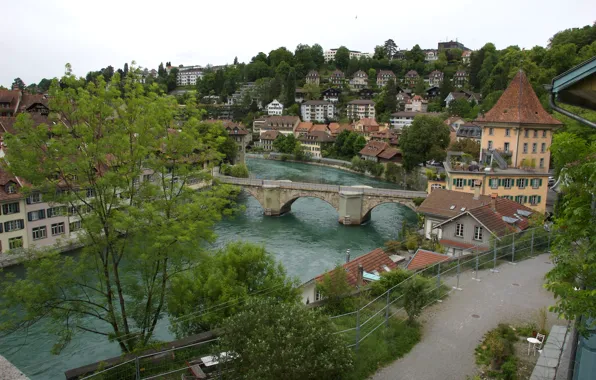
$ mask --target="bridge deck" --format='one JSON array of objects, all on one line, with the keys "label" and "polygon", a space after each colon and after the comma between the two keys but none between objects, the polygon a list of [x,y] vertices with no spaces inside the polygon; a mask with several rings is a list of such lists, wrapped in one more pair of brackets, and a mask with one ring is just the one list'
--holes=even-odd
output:
[{"label": "bridge deck", "polygon": [[405,198],[411,199],[416,198],[426,198],[427,193],[423,191],[415,191],[375,188],[346,186],[308,183],[270,180],[237,178],[224,176],[218,176],[217,179],[225,183],[235,184],[243,186],[252,186],[256,187],[271,186],[277,186],[280,188],[289,189],[334,192],[344,192],[342,191],[359,192],[368,195]]}]

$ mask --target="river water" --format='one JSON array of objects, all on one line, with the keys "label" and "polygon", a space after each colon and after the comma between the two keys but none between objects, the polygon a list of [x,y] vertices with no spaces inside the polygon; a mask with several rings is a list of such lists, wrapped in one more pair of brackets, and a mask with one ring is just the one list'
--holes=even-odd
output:
[{"label": "river water", "polygon": [[[344,226],[338,223],[337,211],[330,205],[318,198],[301,198],[293,203],[291,213],[278,217],[265,217],[259,203],[249,195],[243,192],[237,201],[245,207],[245,211],[218,224],[215,229],[218,236],[215,246],[220,247],[231,241],[243,240],[261,244],[283,264],[289,274],[304,282],[344,261],[346,249],[350,249],[352,259],[383,245],[386,240],[395,239],[403,222],[416,223],[416,214],[407,207],[395,204],[384,204],[373,209],[370,223],[360,226]],[[75,336],[72,343],[59,355],[54,356],[49,353],[55,339],[47,332],[48,326],[40,323],[24,333],[0,339],[0,353],[32,379],[64,379],[63,371],[120,354],[119,346],[105,341],[104,337],[88,333]],[[333,168],[303,164],[255,159],[249,159],[247,163],[253,177],[267,179],[286,179],[291,181],[345,185],[365,185],[380,188],[397,188],[396,185]],[[174,339],[168,330],[168,321],[163,319],[154,338],[166,341]],[[18,266],[7,269],[21,276],[24,268]]]}]

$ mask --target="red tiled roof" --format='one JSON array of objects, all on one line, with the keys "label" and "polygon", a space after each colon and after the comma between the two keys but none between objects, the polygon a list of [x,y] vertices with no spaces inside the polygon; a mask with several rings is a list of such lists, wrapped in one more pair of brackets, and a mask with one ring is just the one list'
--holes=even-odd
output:
[{"label": "red tiled roof", "polygon": [[[18,178],[14,176],[7,172],[4,168],[0,168],[0,201],[9,200],[14,200],[22,198],[22,194],[18,191],[21,187],[22,181]],[[10,181],[14,183],[17,189],[17,193],[10,194],[6,192],[6,185],[10,183]]]},{"label": "red tiled roof", "polygon": [[295,132],[302,132],[307,133],[312,128],[313,124],[312,122],[300,122],[297,127],[296,126]]},{"label": "red tiled roof", "polygon": [[446,255],[441,254],[434,252],[421,249],[418,249],[408,264],[407,269],[412,271],[419,270],[437,263],[446,261],[450,259],[450,257]]},{"label": "red tiled roof", "polygon": [[41,94],[30,94],[24,93],[21,101],[20,108],[26,110],[33,105],[38,103],[44,105],[47,109],[48,105],[48,101],[47,97]]},{"label": "red tiled roof", "polygon": [[389,147],[381,152],[378,156],[380,158],[389,160],[401,153],[398,149],[393,148]]},{"label": "red tiled roof", "polygon": [[326,124],[316,124],[314,125],[313,125],[309,132],[327,132],[328,130],[328,128]]},{"label": "red tiled roof", "polygon": [[449,247],[454,247],[464,249],[469,249],[477,247],[476,245],[459,241],[450,240],[446,239],[440,239],[439,243],[442,245]]},{"label": "red tiled roof", "polygon": [[[480,195],[476,201],[474,198],[474,194],[443,189],[434,189],[427,197],[417,209],[418,213],[431,214],[447,218],[451,218],[460,214],[465,211],[474,208],[488,204],[492,201],[490,196]],[[461,208],[466,208],[463,212]]]},{"label": "red tiled roof", "polygon": [[[358,269],[359,265],[362,265],[364,271],[371,273],[375,271],[380,272],[378,273],[386,272],[385,266],[392,270],[398,267],[380,247],[347,263],[341,266],[346,272],[347,282],[352,286],[356,286],[358,279]],[[325,274],[321,274],[314,279],[317,281],[321,281]],[[333,271],[327,272],[332,273]]]},{"label": "red tiled roof", "polygon": [[561,125],[562,123],[545,111],[528,80],[524,72],[520,70],[509,85],[497,102],[494,107],[485,114],[475,120],[479,122],[514,123],[543,124],[552,125]]},{"label": "red tiled roof", "polygon": [[276,130],[271,130],[262,133],[259,138],[261,140],[275,140],[280,134],[280,132]]},{"label": "red tiled roof", "polygon": [[[529,226],[528,218],[518,213],[518,210],[534,213],[534,210],[516,202],[505,198],[497,198],[496,201],[495,210],[493,210],[491,205],[486,205],[472,209],[468,212],[472,215],[488,229],[497,236],[502,236],[511,232],[512,229],[526,230]],[[503,217],[511,218],[518,220],[512,224],[506,222]]]},{"label": "red tiled roof", "polygon": [[374,118],[361,118],[357,123],[357,124],[361,124],[365,127],[378,127],[379,125]]}]

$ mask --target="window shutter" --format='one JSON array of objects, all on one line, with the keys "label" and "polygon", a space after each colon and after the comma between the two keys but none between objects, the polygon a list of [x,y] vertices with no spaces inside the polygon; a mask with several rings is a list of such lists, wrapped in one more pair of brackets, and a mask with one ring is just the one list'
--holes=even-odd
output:
[{"label": "window shutter", "polygon": [[17,221],[20,229],[23,229],[24,227],[24,221],[25,220],[21,219]]},{"label": "window shutter", "polygon": [[39,213],[40,219],[45,219],[46,215],[45,214],[45,210],[43,209],[38,211],[40,212]]},{"label": "window shutter", "polygon": [[8,231],[9,227],[8,229],[9,222],[5,222],[4,225],[4,230],[7,231]]},{"label": "window shutter", "polygon": [[502,184],[502,179],[498,179],[498,186],[501,186]]},{"label": "window shutter", "polygon": [[4,232],[3,231],[3,226],[1,222],[0,224],[0,233]]},{"label": "window shutter", "polygon": [[528,197],[526,196],[523,197],[524,199],[523,203],[527,203],[528,201]]},{"label": "window shutter", "polygon": [[539,185],[541,188],[542,185],[542,181],[544,180],[540,179],[539,180]]},{"label": "window shutter", "polygon": [[29,204],[31,204],[31,198],[29,195],[26,199],[26,203]]},{"label": "window shutter", "polygon": [[34,212],[31,212],[27,213],[27,215],[28,221],[32,221],[32,213]]},{"label": "window shutter", "polygon": [[8,212],[8,206],[9,205],[6,204],[2,205],[2,208],[3,214],[7,214]]},{"label": "window shutter", "polygon": [[454,177],[453,181],[453,185],[456,185],[456,180]]},{"label": "window shutter", "polygon": [[541,202],[541,196],[537,196],[537,204],[540,204]]},{"label": "window shutter", "polygon": [[523,181],[525,181],[525,186],[529,186],[528,185],[529,180],[527,178]]},{"label": "window shutter", "polygon": [[16,213],[20,212],[20,203],[16,203]]}]

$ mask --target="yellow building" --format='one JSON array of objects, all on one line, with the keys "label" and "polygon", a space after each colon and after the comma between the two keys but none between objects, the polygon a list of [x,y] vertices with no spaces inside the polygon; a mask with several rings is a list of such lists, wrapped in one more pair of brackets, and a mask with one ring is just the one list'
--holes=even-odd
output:
[{"label": "yellow building", "polygon": [[1,208],[0,221],[0,255],[8,251],[23,248],[28,248],[29,244],[26,226],[26,215],[25,204],[22,194],[19,192],[22,186],[18,178],[9,175],[4,170],[0,170],[0,204]]},{"label": "yellow building", "polygon": [[[479,193],[483,195],[497,194],[502,197],[506,197],[541,212],[546,211],[550,157],[549,149],[552,141],[553,131],[562,124],[545,111],[523,71],[519,71],[493,108],[474,121],[482,127],[481,151],[478,165],[465,163],[460,154],[449,153],[445,166],[447,177],[443,186],[449,190]],[[429,186],[429,190],[442,185],[433,181]]]}]

